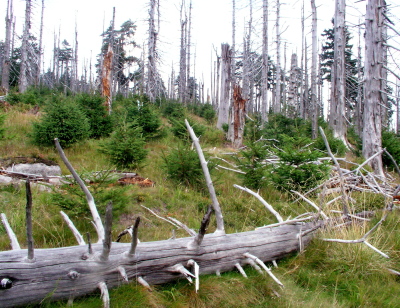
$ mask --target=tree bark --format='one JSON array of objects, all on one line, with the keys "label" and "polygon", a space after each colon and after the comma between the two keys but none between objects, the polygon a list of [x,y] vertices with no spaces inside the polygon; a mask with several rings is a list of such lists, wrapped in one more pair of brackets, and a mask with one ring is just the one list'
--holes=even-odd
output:
[{"label": "tree bark", "polygon": [[334,57],[331,75],[331,96],[330,107],[329,122],[335,138],[342,140],[347,145],[347,140],[346,135],[347,131],[347,127],[345,119],[345,85],[346,81],[345,58],[346,33],[345,26],[345,9],[346,5],[345,0],[336,0],[334,24]]},{"label": "tree bark", "polygon": [[276,0],[277,9],[276,14],[276,37],[277,39],[276,44],[277,48],[276,55],[276,89],[275,96],[274,113],[280,113],[281,111],[281,79],[280,48],[281,41],[280,34],[280,1]]},{"label": "tree bark", "polygon": [[315,2],[315,0],[311,0],[312,14],[312,50],[311,73],[311,101],[310,105],[311,109],[310,116],[312,127],[312,139],[317,138],[318,134],[318,117],[317,94],[317,62],[318,52],[317,29],[317,12]]},{"label": "tree bark", "polygon": [[11,40],[11,34],[13,15],[13,2],[12,0],[8,0],[7,3],[7,8],[5,21],[6,23],[5,31],[6,29],[4,47],[4,51],[2,67],[2,87],[7,91],[9,90],[9,86],[10,66],[10,62]]},{"label": "tree bark", "polygon": [[[162,284],[184,277],[181,273],[174,271],[174,266],[178,264],[188,267],[188,261],[193,260],[200,266],[200,274],[209,274],[234,270],[236,264],[244,265],[249,264],[249,260],[245,257],[246,253],[257,257],[264,262],[276,260],[298,250],[300,244],[298,234],[312,228],[313,224],[307,224],[283,225],[278,227],[264,228],[253,231],[224,235],[209,234],[205,235],[200,247],[196,249],[189,248],[194,237],[180,239],[138,243],[134,256],[130,257],[126,254],[130,249],[131,243],[112,243],[111,250],[107,261],[101,261],[99,257],[103,248],[102,244],[92,244],[93,253],[89,255],[87,247],[78,246],[48,249],[35,249],[35,262],[26,262],[27,249],[0,252],[0,277],[11,279],[12,285],[11,289],[1,290],[1,307],[8,307],[38,303],[46,299],[50,301],[73,298],[92,293],[98,289],[98,284],[105,281],[109,289],[125,283],[121,273],[121,266],[125,271],[128,281],[137,280],[141,277],[150,284]],[[302,236],[302,245],[307,244],[311,238],[311,233]]]},{"label": "tree bark", "polygon": [[231,63],[231,50],[228,44],[221,44],[221,57],[222,61],[221,76],[221,89],[219,106],[218,111],[218,115],[217,128],[222,129],[223,124],[229,124],[230,97],[230,93],[231,67],[230,69]]},{"label": "tree bark", "polygon": [[245,121],[246,109],[246,100],[242,98],[241,89],[239,85],[235,85],[233,89],[233,109],[232,107],[233,126],[232,143],[234,148],[238,148],[243,145],[243,141]]},{"label": "tree bark", "polygon": [[[364,70],[365,74],[364,95],[363,132],[363,147],[362,152],[364,157],[367,159],[375,153],[379,152],[382,145],[381,134],[382,130],[381,113],[382,97],[380,91],[382,91],[383,61],[384,63],[382,29],[384,26],[384,18],[382,11],[386,4],[384,0],[368,0],[365,23],[366,30],[365,33],[365,57]],[[375,174],[384,176],[382,158],[380,154],[379,156],[370,161],[370,165],[373,169]]]},{"label": "tree bark", "polygon": [[268,71],[269,67],[268,62],[268,0],[263,0],[263,38],[262,36],[263,41],[262,46],[262,66],[261,89],[262,100],[261,104],[261,116],[264,123],[268,120]]},{"label": "tree bark", "polygon": [[31,25],[31,0],[26,0],[25,19],[24,31],[23,34],[21,52],[21,61],[19,81],[19,92],[22,93],[26,91],[28,87],[28,67],[29,69],[28,60],[28,44],[29,36]]}]

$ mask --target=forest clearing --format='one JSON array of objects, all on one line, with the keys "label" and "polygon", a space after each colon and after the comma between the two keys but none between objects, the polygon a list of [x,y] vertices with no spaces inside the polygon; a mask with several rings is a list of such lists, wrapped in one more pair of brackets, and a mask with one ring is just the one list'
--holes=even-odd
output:
[{"label": "forest clearing", "polygon": [[[318,30],[319,1],[311,0],[301,10],[301,49],[287,58],[280,0],[246,1],[248,13],[242,44],[236,41],[236,18],[238,0],[232,0],[232,41],[214,49],[216,59],[210,65],[211,80],[196,77],[196,57],[192,47],[192,13],[196,14],[195,2],[180,0],[180,34],[178,66],[166,78],[160,55],[160,2],[148,0],[146,22],[148,37],[138,57],[132,50],[140,50],[134,38],[139,24],[129,19],[117,27],[115,6],[110,24],[101,34],[102,45],[95,63],[79,60],[77,26],[73,45],[55,33],[51,64],[47,67],[42,39],[46,2],[26,0],[23,31],[15,27],[14,0],[7,0],[5,40],[0,42],[1,83],[0,98],[0,307],[283,307],[400,307],[400,134],[400,82],[397,58],[399,54],[396,6],[383,0],[367,0],[362,22],[355,26],[346,19],[346,9],[357,4],[336,0],[331,29]],[[357,56],[353,52],[354,34],[358,32]]]}]

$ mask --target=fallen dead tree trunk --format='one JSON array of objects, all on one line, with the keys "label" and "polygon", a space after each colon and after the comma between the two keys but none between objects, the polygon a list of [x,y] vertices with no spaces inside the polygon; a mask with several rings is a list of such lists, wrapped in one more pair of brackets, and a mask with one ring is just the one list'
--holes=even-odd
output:
[{"label": "fallen dead tree trunk", "polygon": [[206,274],[229,271],[233,270],[238,265],[243,266],[252,262],[244,254],[250,254],[265,262],[282,258],[288,254],[300,249],[299,237],[304,245],[308,243],[311,238],[311,233],[300,237],[299,233],[305,233],[314,226],[311,222],[307,224],[285,225],[277,227],[260,229],[253,231],[224,235],[211,234],[205,236],[200,246],[193,248],[191,244],[194,238],[184,238],[172,240],[139,243],[133,256],[129,256],[130,243],[112,243],[111,251],[107,261],[102,261],[99,257],[103,247],[100,243],[91,246],[92,254],[88,253],[88,247],[81,246],[47,249],[36,249],[34,260],[27,260],[27,249],[0,252],[0,279],[8,279],[12,285],[9,289],[0,289],[1,307],[10,307],[42,302],[45,298],[49,300],[70,299],[95,292],[103,281],[109,287],[116,287],[127,281],[142,279],[150,284],[160,284],[186,277],[179,270],[179,264],[190,269],[190,259],[199,264],[200,274]]},{"label": "fallen dead tree trunk", "polygon": [[236,269],[245,276],[242,266],[251,265],[259,271],[263,268],[279,285],[284,286],[263,262],[274,261],[303,248],[311,239],[313,232],[322,226],[323,222],[284,221],[280,218],[278,225],[265,227],[251,231],[225,235],[222,215],[203,155],[197,139],[192,130],[188,127],[202,163],[217,222],[217,231],[213,234],[205,235],[211,212],[210,208],[203,219],[199,232],[195,236],[173,240],[137,243],[139,218],[132,229],[132,244],[111,243],[112,207],[110,203],[107,207],[104,228],[92,196],[65,156],[57,140],[56,147],[64,162],[85,193],[93,218],[98,237],[98,243],[92,245],[89,237],[87,245],[71,221],[66,219],[68,224],[78,241],[79,245],[70,247],[45,249],[34,249],[33,243],[31,210],[32,198],[28,179],[26,184],[27,188],[27,226],[28,250],[21,248],[4,215],[2,219],[12,243],[13,250],[0,253],[0,307],[10,307],[38,303],[48,300],[72,299],[101,290],[104,307],[109,307],[108,289],[133,280],[148,288],[153,284],[162,284],[179,278],[196,279],[196,292],[199,287],[199,274],[219,273]]}]

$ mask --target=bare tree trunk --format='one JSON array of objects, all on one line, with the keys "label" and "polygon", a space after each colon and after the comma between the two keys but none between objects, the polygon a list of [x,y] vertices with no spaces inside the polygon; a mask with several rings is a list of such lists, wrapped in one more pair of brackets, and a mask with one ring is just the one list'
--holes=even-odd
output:
[{"label": "bare tree trunk", "polygon": [[31,25],[31,0],[26,0],[25,19],[24,31],[23,34],[21,52],[21,61],[19,81],[19,92],[22,93],[26,91],[28,87],[28,71],[29,67],[28,60],[28,44],[29,36]]},{"label": "bare tree trunk", "polygon": [[77,92],[78,80],[78,35],[77,24],[75,27],[75,46],[74,50],[73,69],[72,88],[73,93],[75,93]]},{"label": "bare tree trunk", "polygon": [[287,110],[287,114],[289,118],[294,118],[299,115],[298,114],[298,108],[297,104],[298,96],[298,61],[297,54],[293,53],[291,57],[291,66],[289,78],[288,91]]},{"label": "bare tree trunk", "polygon": [[400,81],[398,78],[396,81],[396,92],[395,90],[396,98],[396,107],[397,111],[396,122],[396,130],[397,134],[400,134]]},{"label": "bare tree trunk", "polygon": [[262,98],[261,109],[261,116],[264,123],[268,120],[268,72],[269,68],[268,61],[268,0],[263,0],[263,31],[262,42],[263,40],[262,47],[262,66],[261,89],[261,94]]},{"label": "bare tree trunk", "polygon": [[311,75],[311,112],[312,134],[313,139],[317,138],[318,132],[318,115],[317,92],[317,64],[318,52],[317,29],[317,12],[315,2],[315,0],[311,0],[312,14],[312,52]]},{"label": "bare tree trunk", "polygon": [[222,61],[221,76],[221,92],[218,113],[217,128],[222,129],[223,124],[229,124],[230,97],[230,87],[231,75],[230,77],[231,71],[231,50],[229,44],[221,44],[221,57]]},{"label": "bare tree trunk", "polygon": [[111,114],[112,110],[112,95],[111,91],[112,83],[112,65],[113,53],[111,43],[110,43],[108,47],[108,50],[105,56],[104,55],[102,70],[102,96],[106,98],[105,104],[108,111],[108,114]]},{"label": "bare tree trunk", "polygon": [[158,74],[157,76],[156,59],[156,47],[157,37],[158,33],[156,32],[155,25],[155,11],[157,3],[156,0],[150,0],[149,19],[149,32],[148,47],[147,80],[147,86],[146,91],[150,101],[154,102],[157,96],[157,80]]},{"label": "bare tree trunk", "polygon": [[[187,46],[186,41],[187,22],[186,13],[184,13],[184,2],[183,0],[181,4],[180,17],[181,30],[180,55],[180,61],[179,84],[179,101],[182,103],[186,103],[187,86],[186,71],[187,73],[186,65],[187,57],[186,50]],[[184,19],[183,15],[185,15]]]},{"label": "bare tree trunk", "polygon": [[243,144],[244,127],[245,123],[246,105],[246,100],[242,98],[241,89],[239,85],[235,85],[233,89],[233,110],[232,114],[233,122],[233,126],[232,143],[234,148],[240,148]]},{"label": "bare tree trunk", "polygon": [[[187,55],[186,70],[187,70],[186,74],[187,86],[190,78],[191,69],[190,65],[191,57],[191,28],[192,22],[191,18],[192,8],[192,1],[190,1],[189,8],[189,15],[187,28],[186,33],[186,38],[187,44],[186,42]],[[195,93],[194,93],[193,98],[194,100],[196,96]],[[195,76],[195,72],[193,72],[193,76]],[[194,64],[196,60],[197,59],[194,59]],[[188,90],[185,92],[188,93]],[[193,91],[196,92],[195,90]]]},{"label": "bare tree trunk", "polygon": [[304,21],[305,20],[304,15],[304,0],[303,0],[301,12],[301,19],[302,39],[301,60],[301,68],[300,75],[301,73],[300,84],[300,94],[299,109],[299,113],[301,118],[306,118],[305,101],[304,97],[305,87],[305,73],[306,69],[304,65],[306,61],[304,61],[305,57],[305,50],[306,46],[305,42]]},{"label": "bare tree trunk", "polygon": [[7,92],[9,89],[10,64],[11,53],[10,55],[11,47],[11,35],[13,15],[13,0],[8,0],[7,3],[6,17],[5,20],[6,25],[5,30],[6,28],[4,47],[4,51],[2,67],[2,86]]},{"label": "bare tree trunk", "polygon": [[355,131],[357,135],[361,138],[362,138],[363,116],[363,106],[362,102],[363,102],[362,80],[362,75],[363,69],[361,65],[361,30],[359,26],[358,35],[359,39],[358,46],[357,68],[358,73],[357,76],[358,81],[357,86],[357,104],[355,110]]},{"label": "bare tree trunk", "polygon": [[[362,155],[367,159],[381,150],[382,143],[381,136],[382,127],[381,118],[381,112],[382,98],[381,94],[382,88],[383,64],[384,60],[383,49],[383,43],[384,39],[382,35],[382,30],[384,26],[384,21],[383,10],[386,4],[384,0],[368,0],[366,14],[365,25],[366,29],[365,34],[365,57],[364,70],[365,74],[364,97],[363,146]],[[370,164],[376,174],[384,177],[382,158],[380,155],[370,161]]]},{"label": "bare tree trunk", "polygon": [[304,86],[302,95],[303,99],[303,106],[302,104],[305,119],[310,119],[311,115],[310,114],[310,110],[309,89],[308,67],[308,56],[307,49],[308,51],[307,41],[305,37],[304,46]]},{"label": "bare tree trunk", "polygon": [[345,0],[336,0],[334,24],[334,57],[331,74],[331,94],[330,107],[329,122],[335,138],[342,140],[347,145],[346,137],[347,127],[345,119],[345,85],[346,81],[345,58],[346,33],[345,26],[345,9],[346,5]]},{"label": "bare tree trunk", "polygon": [[41,15],[40,35],[39,38],[39,46],[38,63],[37,68],[36,83],[37,87],[40,83],[40,80],[42,65],[43,44],[43,28],[44,10],[44,0],[42,0]]},{"label": "bare tree trunk", "polygon": [[281,79],[280,48],[281,41],[280,32],[280,0],[276,0],[277,11],[276,12],[276,25],[275,23],[276,31],[276,40],[277,38],[276,44],[277,48],[276,55],[276,82],[274,112],[275,113],[280,113],[281,111]]}]

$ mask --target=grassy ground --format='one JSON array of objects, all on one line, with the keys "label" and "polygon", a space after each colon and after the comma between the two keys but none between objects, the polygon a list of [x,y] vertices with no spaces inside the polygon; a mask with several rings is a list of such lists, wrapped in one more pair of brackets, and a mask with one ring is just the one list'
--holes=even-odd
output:
[{"label": "grassy ground", "polygon": [[[323,238],[357,239],[378,222],[382,213],[378,210],[376,218],[365,224],[356,224],[347,228],[321,230],[305,251],[278,262],[279,267],[273,270],[286,287],[282,289],[266,275],[261,275],[251,268],[244,268],[250,278],[246,279],[236,272],[223,273],[220,277],[212,275],[202,276],[200,280],[200,291],[195,293],[194,286],[183,280],[155,287],[153,292],[149,292],[142,287],[132,283],[110,291],[111,307],[298,307],[400,307],[400,277],[389,273],[388,268],[400,271],[400,212],[396,210],[389,214],[386,220],[368,239],[370,243],[389,255],[391,259],[385,259],[363,244],[324,243]],[[169,151],[176,141],[170,133],[162,139],[148,142],[149,155],[145,165],[137,171],[140,175],[156,182],[155,187],[143,188],[135,186],[120,187],[101,182],[90,186],[101,214],[108,200],[113,200],[115,206],[113,234],[114,238],[140,214],[142,221],[139,237],[143,242],[170,238],[174,227],[155,217],[140,205],[150,208],[162,216],[171,216],[187,224],[190,228],[197,229],[210,201],[206,193],[177,184],[168,179],[162,170],[163,154]],[[36,247],[55,247],[75,245],[74,238],[59,214],[62,203],[67,201],[76,202],[76,206],[68,214],[82,233],[89,232],[95,237],[95,233],[90,223],[90,217],[80,193],[71,188],[64,191],[64,198],[54,198],[55,192],[43,192],[33,188],[33,228]],[[220,204],[223,211],[227,233],[246,231],[275,221],[274,217],[254,198],[234,188],[232,184],[242,184],[237,174],[220,169],[213,177]],[[24,110],[11,109],[7,112],[6,127],[6,138],[0,141],[0,158],[23,156],[41,157],[59,162],[65,175],[69,174],[54,149],[39,148],[30,144],[28,136],[31,130],[31,123],[39,117]],[[15,186],[1,186],[0,191],[0,212],[5,213],[21,244],[25,247],[25,188]],[[66,155],[78,172],[84,177],[92,171],[112,169],[105,157],[97,151],[98,141],[91,140],[65,150]],[[278,192],[272,187],[265,187],[258,192],[286,219],[312,210],[309,205],[299,202],[295,203],[284,193]],[[219,133],[210,128],[202,140],[204,147],[211,155],[229,159],[229,155],[222,154],[233,150],[225,147]],[[357,210],[383,209],[385,200],[379,196],[370,194],[358,194],[356,204]],[[102,307],[99,293],[74,301],[74,307]],[[9,250],[10,245],[3,226],[0,226],[0,250]],[[43,307],[66,307],[66,302],[42,303]],[[182,230],[175,230],[177,237],[187,236]],[[209,232],[214,230],[215,222],[211,221]],[[333,204],[331,209],[338,209],[341,205]]]}]

